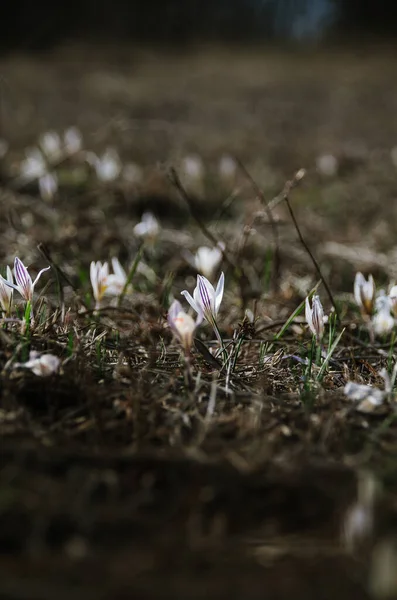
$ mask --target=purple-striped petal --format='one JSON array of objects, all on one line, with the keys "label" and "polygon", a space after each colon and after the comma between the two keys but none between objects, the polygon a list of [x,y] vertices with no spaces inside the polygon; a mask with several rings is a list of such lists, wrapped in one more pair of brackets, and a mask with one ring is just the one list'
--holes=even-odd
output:
[{"label": "purple-striped petal", "polygon": [[17,256],[14,261],[14,274],[16,283],[18,287],[17,288],[19,292],[26,301],[32,301],[33,288],[32,281],[27,269],[22,262]]}]

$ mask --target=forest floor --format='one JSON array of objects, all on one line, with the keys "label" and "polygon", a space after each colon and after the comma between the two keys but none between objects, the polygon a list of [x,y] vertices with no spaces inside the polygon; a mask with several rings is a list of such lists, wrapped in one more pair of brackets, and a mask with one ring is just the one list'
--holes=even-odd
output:
[{"label": "forest floor", "polygon": [[[372,273],[379,288],[387,289],[397,281],[397,84],[393,48],[316,49],[296,52],[261,49],[190,48],[183,53],[113,47],[65,46],[47,55],[11,55],[0,60],[1,136],[9,147],[0,160],[0,273],[18,256],[33,274],[50,265],[34,289],[34,322],[24,315],[22,298],[15,291],[12,315],[3,314],[0,332],[0,597],[14,600],[168,598],[335,600],[397,597],[397,406],[393,389],[377,407],[359,405],[343,393],[347,381],[383,388],[382,368],[391,374],[397,358],[394,332],[372,339],[352,297],[355,272]],[[179,344],[167,325],[167,312],[173,297],[189,308],[179,292],[195,288],[197,272],[185,256],[223,241],[223,260],[213,278],[225,272],[225,292],[217,320],[226,350],[219,354],[210,325],[199,326],[191,359],[191,382]],[[76,153],[47,156],[46,171],[57,176],[58,188],[51,199],[40,193],[39,177],[21,178],[25,150],[37,146],[40,135],[52,130],[60,134],[71,125],[81,131],[84,145]],[[96,311],[89,275],[90,261],[107,261],[116,256],[133,280],[120,299],[106,298]],[[304,299],[316,286],[330,321],[318,352],[304,320]],[[23,367],[32,351],[55,354],[62,361],[59,371],[44,378]],[[90,159],[112,147],[118,176],[102,182]],[[144,211],[152,211],[161,226],[155,239],[143,240],[133,232]],[[306,172],[300,181],[292,179],[301,168]]]}]

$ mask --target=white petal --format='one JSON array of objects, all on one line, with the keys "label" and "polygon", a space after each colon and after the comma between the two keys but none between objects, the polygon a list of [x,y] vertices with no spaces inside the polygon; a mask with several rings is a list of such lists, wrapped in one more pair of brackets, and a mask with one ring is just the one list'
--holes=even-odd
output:
[{"label": "white petal", "polygon": [[38,281],[43,273],[49,270],[52,267],[48,266],[50,267],[42,268],[44,269],[40,270],[33,283],[32,284],[32,288],[33,290],[35,286]]},{"label": "white petal", "polygon": [[305,315],[306,321],[312,333],[315,335],[315,330],[313,325],[312,314],[312,310],[310,306],[309,298],[307,297],[306,296],[305,305]]},{"label": "white petal", "polygon": [[122,267],[118,259],[119,258],[113,257],[111,260],[114,273],[120,280],[122,280],[126,281],[127,278],[125,270]]},{"label": "white petal", "polygon": [[219,279],[215,292],[215,313],[217,314],[219,310],[221,302],[222,302],[224,290],[224,273],[222,272]]},{"label": "white petal", "polygon": [[362,287],[366,284],[365,279],[362,273],[361,272],[357,272],[355,277],[354,284],[354,297],[357,304],[360,308],[362,305],[362,298],[361,293]]},{"label": "white petal", "polygon": [[186,299],[190,305],[198,314],[202,314],[203,311],[202,310],[200,306],[196,302],[188,291],[182,291],[181,293]]}]

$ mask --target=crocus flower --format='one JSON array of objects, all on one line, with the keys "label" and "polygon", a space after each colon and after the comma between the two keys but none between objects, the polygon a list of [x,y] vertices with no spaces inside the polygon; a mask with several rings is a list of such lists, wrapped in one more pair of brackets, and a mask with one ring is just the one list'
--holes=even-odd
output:
[{"label": "crocus flower", "polygon": [[372,316],[374,309],[375,298],[376,290],[374,280],[370,274],[367,281],[361,272],[357,272],[355,277],[354,286],[354,297],[356,302],[359,307],[361,312],[364,317],[368,318]]},{"label": "crocus flower", "polygon": [[117,258],[115,256],[111,259],[113,271],[113,274],[109,274],[107,277],[107,286],[105,292],[105,294],[117,296],[121,294],[124,288],[127,281],[127,274]]},{"label": "crocus flower", "polygon": [[127,275],[116,256],[111,259],[113,269],[114,273],[109,273],[109,267],[108,262],[101,263],[100,261],[92,261],[90,265],[90,278],[93,290],[93,294],[96,302],[96,308],[99,308],[102,300],[105,295],[112,296],[119,296],[122,292],[127,281]]},{"label": "crocus flower", "polygon": [[216,288],[203,276],[199,275],[197,277],[197,284],[192,297],[189,292],[185,291],[181,292],[192,307],[198,314],[203,316],[212,326],[216,326],[216,319],[223,296],[224,288],[224,273],[222,272]]},{"label": "crocus flower", "polygon": [[198,314],[196,321],[184,311],[180,302],[176,300],[174,300],[169,309],[167,318],[168,323],[174,334],[180,342],[186,353],[189,353],[193,340],[194,331],[201,322],[203,317],[202,314]]},{"label": "crocus flower", "polygon": [[194,258],[194,263],[196,268],[199,273],[210,279],[213,275],[222,260],[224,244],[220,243],[218,247],[210,248],[205,246],[199,247]]},{"label": "crocus flower", "polygon": [[8,286],[18,291],[26,302],[32,302],[34,289],[42,274],[51,268],[49,267],[41,269],[33,282],[27,268],[17,256],[14,261],[14,270],[15,284],[7,279],[5,279],[0,275],[2,282]]},{"label": "crocus flower", "polygon": [[29,360],[24,363],[17,363],[13,366],[16,367],[28,369],[38,376],[47,376],[51,375],[59,370],[60,364],[60,359],[56,356],[52,354],[44,354],[40,356],[37,352],[31,351],[29,356]]},{"label": "crocus flower", "polygon": [[39,139],[39,144],[42,150],[50,161],[55,161],[59,160],[62,154],[61,143],[61,139],[59,135],[56,131],[48,131],[41,135]]},{"label": "crocus flower", "polygon": [[0,280],[0,306],[2,310],[6,315],[10,313],[11,309],[13,294],[13,287],[10,286],[10,284],[13,284],[13,277],[11,269],[8,265],[6,270],[7,274],[7,278],[6,279],[7,283],[4,282],[2,277]]},{"label": "crocus flower", "polygon": [[58,179],[56,173],[47,173],[39,178],[38,184],[39,186],[39,191],[41,198],[45,201],[52,201],[58,190]]},{"label": "crocus flower", "polygon": [[101,158],[96,157],[94,165],[97,177],[101,182],[110,182],[116,180],[120,174],[122,169],[122,164],[119,156],[116,150],[112,148],[108,148],[104,153]]},{"label": "crocus flower", "polygon": [[43,155],[41,151],[37,148],[28,148],[25,152],[25,159],[21,163],[19,168],[20,174],[22,178],[28,180],[32,180],[37,179],[43,176],[47,173],[47,165]]},{"label": "crocus flower", "polygon": [[395,324],[394,319],[391,314],[392,306],[392,302],[389,296],[388,297],[382,289],[376,299],[375,306],[375,314],[372,319],[372,325],[375,335],[382,336],[390,333],[393,328]]},{"label": "crocus flower", "polygon": [[93,291],[94,298],[96,302],[96,308],[99,308],[102,299],[106,291],[108,284],[109,266],[107,262],[102,263],[99,261],[92,261],[90,265],[90,278]]},{"label": "crocus flower", "polygon": [[154,239],[158,236],[160,229],[159,223],[153,214],[149,212],[146,212],[142,214],[141,222],[136,225],[133,230],[136,236],[150,239]]},{"label": "crocus flower", "polygon": [[236,161],[232,156],[228,155],[223,155],[220,159],[218,169],[219,175],[221,179],[224,183],[231,183],[235,180],[237,172],[237,165]]},{"label": "crocus flower", "polygon": [[182,169],[185,177],[195,181],[200,181],[203,179],[205,172],[204,163],[199,155],[188,155],[183,158],[182,165]]},{"label": "crocus flower", "polygon": [[72,126],[64,131],[63,140],[65,150],[68,155],[74,154],[78,152],[82,149],[83,143],[83,139],[82,135],[80,131],[77,127]]},{"label": "crocus flower", "polygon": [[312,304],[310,307],[310,302],[308,297],[306,297],[305,308],[305,314],[306,320],[312,333],[316,336],[317,343],[320,343],[324,334],[324,312],[319,296],[315,294],[312,298]]}]

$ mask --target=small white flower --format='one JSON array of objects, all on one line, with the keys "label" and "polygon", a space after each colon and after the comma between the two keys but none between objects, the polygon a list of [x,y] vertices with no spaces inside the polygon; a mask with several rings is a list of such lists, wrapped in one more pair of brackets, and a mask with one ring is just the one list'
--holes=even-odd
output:
[{"label": "small white flower", "polygon": [[205,246],[199,247],[194,258],[195,267],[199,273],[203,275],[209,279],[211,279],[222,260],[223,254],[224,244],[219,244],[218,247],[210,248]]},{"label": "small white flower", "polygon": [[102,182],[110,182],[116,180],[120,174],[122,169],[122,164],[118,154],[116,150],[112,148],[108,148],[104,153],[101,158],[96,157],[94,165],[97,177]]},{"label": "small white flower", "polygon": [[6,315],[10,313],[11,309],[12,302],[13,296],[13,287],[10,286],[10,284],[13,284],[13,277],[11,269],[8,265],[6,270],[7,274],[7,279],[6,277],[7,285],[3,280],[3,278],[0,279],[0,306],[2,310]]},{"label": "small white flower", "polygon": [[19,167],[20,175],[23,179],[32,180],[37,179],[43,176],[47,173],[47,165],[42,153],[38,148],[28,148],[25,152],[25,159],[21,163]]},{"label": "small white flower", "polygon": [[127,281],[127,275],[116,256],[111,259],[113,269],[114,273],[109,273],[109,267],[108,262],[101,263],[100,261],[92,261],[90,265],[90,278],[93,290],[94,298],[96,302],[96,308],[99,308],[102,300],[105,295],[112,296],[119,296],[122,292]]},{"label": "small white flower", "polygon": [[5,279],[0,275],[2,282],[8,286],[18,291],[26,302],[32,302],[34,289],[42,274],[51,268],[49,267],[41,269],[33,282],[27,268],[17,256],[14,261],[14,272],[15,284]]},{"label": "small white flower", "polygon": [[203,276],[199,275],[197,277],[197,284],[192,297],[189,292],[185,291],[181,292],[192,307],[196,311],[198,315],[202,315],[211,325],[216,326],[216,320],[222,300],[224,291],[224,273],[222,272],[216,288]]},{"label": "small white flower", "polygon": [[189,155],[183,158],[182,165],[182,170],[184,175],[186,179],[193,181],[200,181],[204,178],[205,170],[203,162],[199,155]]},{"label": "small white flower", "polygon": [[223,155],[220,159],[218,169],[219,175],[221,179],[225,182],[230,183],[228,182],[233,182],[236,177],[237,171],[237,164],[235,160],[232,156],[228,155]]},{"label": "small white flower", "polygon": [[152,213],[146,212],[142,214],[141,222],[136,225],[133,230],[136,236],[150,239],[154,239],[158,236],[160,229],[159,223]]},{"label": "small white flower", "polygon": [[373,313],[375,300],[376,289],[373,277],[370,274],[367,281],[361,272],[357,272],[354,281],[354,298],[363,316],[371,317]]},{"label": "small white flower", "polygon": [[309,298],[306,296],[305,307],[305,315],[307,323],[313,335],[315,335],[317,343],[320,343],[324,334],[324,311],[320,299],[318,295],[314,294],[312,297],[312,305],[310,306]]},{"label": "small white flower", "polygon": [[52,201],[58,190],[58,180],[57,176],[55,172],[51,173],[47,173],[41,177],[39,179],[38,183],[39,187],[39,191],[41,198],[45,201]]},{"label": "small white flower", "polygon": [[372,325],[374,333],[378,336],[382,336],[386,335],[391,332],[395,324],[394,319],[391,314],[392,306],[392,301],[389,296],[388,297],[382,289],[376,299],[375,306],[375,314],[372,318]]},{"label": "small white flower", "polygon": [[196,321],[184,311],[179,301],[174,300],[169,309],[167,319],[168,323],[174,334],[180,342],[186,352],[189,352],[193,342],[194,331],[201,322],[203,317],[199,314]]},{"label": "small white flower", "polygon": [[42,150],[47,157],[51,161],[56,161],[60,159],[62,155],[61,140],[59,134],[55,131],[48,131],[41,135],[39,139],[39,144]]},{"label": "small white flower", "polygon": [[32,351],[29,356],[29,361],[22,363],[17,363],[13,366],[16,367],[28,369],[38,376],[49,376],[55,373],[59,370],[61,360],[56,356],[52,354],[44,354],[38,357],[38,352]]},{"label": "small white flower", "polygon": [[64,131],[63,140],[65,150],[68,155],[75,154],[81,150],[83,145],[83,139],[82,135],[80,131],[77,127],[72,126]]}]

